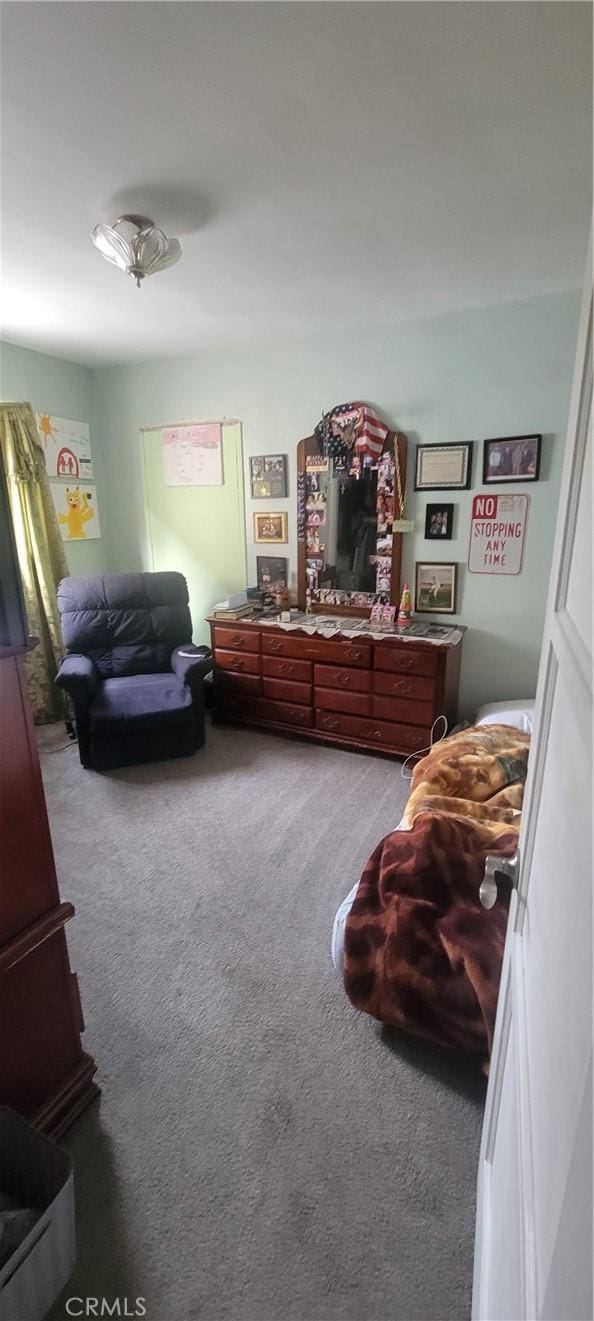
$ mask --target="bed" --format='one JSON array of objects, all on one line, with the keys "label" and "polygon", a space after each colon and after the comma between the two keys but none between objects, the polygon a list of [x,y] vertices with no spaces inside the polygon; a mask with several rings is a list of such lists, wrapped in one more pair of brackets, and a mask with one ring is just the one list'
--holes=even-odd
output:
[{"label": "bed", "polygon": [[342,902],[334,918],[331,956],[353,1004],[381,1020],[454,1045],[470,1044],[488,1056],[506,922],[506,893],[487,926],[478,902],[478,890],[487,851],[509,853],[517,846],[521,805],[534,712],[533,702],[497,703],[479,710],[475,725],[440,742],[414,768],[410,796],[401,823],[382,840],[368,862],[362,876]]}]

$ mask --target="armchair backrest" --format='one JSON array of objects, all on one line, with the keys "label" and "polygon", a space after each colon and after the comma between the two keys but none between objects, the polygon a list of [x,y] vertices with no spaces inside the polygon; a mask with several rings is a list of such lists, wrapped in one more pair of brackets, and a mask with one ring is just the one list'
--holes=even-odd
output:
[{"label": "armchair backrest", "polygon": [[92,659],[100,676],[106,678],[141,673],[169,671],[171,654],[175,647],[191,642],[192,630],[187,583],[178,571],[116,575],[110,574],[94,577],[67,577],[59,584],[57,596],[65,648],[68,653],[82,653]]}]

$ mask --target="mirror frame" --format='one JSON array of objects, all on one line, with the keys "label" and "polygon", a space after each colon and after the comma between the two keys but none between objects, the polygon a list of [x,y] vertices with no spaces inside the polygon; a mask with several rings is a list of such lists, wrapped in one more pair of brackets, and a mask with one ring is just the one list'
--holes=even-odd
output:
[{"label": "mirror frame", "polygon": [[[393,533],[391,572],[390,604],[398,606],[400,601],[403,533]],[[304,526],[302,536],[299,535],[299,509],[298,511],[297,544],[298,557],[297,566],[298,601],[299,610],[305,611],[307,583],[306,572],[306,535]],[[312,435],[299,441],[297,447],[297,491],[299,500],[299,491],[305,480],[307,458],[321,451],[316,436]],[[383,453],[390,449],[394,455],[397,445],[403,493],[406,487],[407,438],[402,432],[390,431],[384,445]],[[348,615],[364,618],[369,618],[372,606],[329,605],[312,601],[311,608],[312,613]]]}]

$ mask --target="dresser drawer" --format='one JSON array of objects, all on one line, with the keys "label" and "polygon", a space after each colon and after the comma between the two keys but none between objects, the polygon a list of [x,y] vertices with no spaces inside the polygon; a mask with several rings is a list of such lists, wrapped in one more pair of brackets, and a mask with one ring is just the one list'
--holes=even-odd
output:
[{"label": "dresser drawer", "polygon": [[371,697],[369,693],[352,692],[336,689],[326,689],[316,686],[315,691],[315,706],[324,710],[344,712],[368,717],[371,713]]},{"label": "dresser drawer", "polygon": [[367,644],[352,643],[348,641],[336,641],[320,639],[308,636],[289,634],[270,634],[262,633],[262,650],[265,655],[272,655],[333,662],[338,665],[369,667],[371,656],[371,646]]},{"label": "dresser drawer", "polygon": [[254,698],[242,704],[242,709],[246,714],[251,715],[260,720],[286,724],[298,727],[311,727],[313,723],[313,711],[311,707],[273,700]]},{"label": "dresser drawer", "polygon": [[261,696],[261,681],[258,675],[244,674],[230,670],[218,669],[215,673],[216,688],[226,694],[248,694],[255,696]]},{"label": "dresser drawer", "polygon": [[216,666],[222,669],[247,674],[258,675],[260,671],[260,656],[250,651],[243,654],[234,651],[215,648],[214,658]]},{"label": "dresser drawer", "polygon": [[314,668],[314,682],[324,688],[335,688],[347,691],[358,692],[368,692],[371,685],[371,675],[368,670],[349,668],[337,668],[333,666],[316,664]]},{"label": "dresser drawer", "polygon": [[426,728],[432,725],[434,717],[434,708],[432,703],[374,695],[372,697],[371,714],[384,720],[397,722],[404,721],[410,724]]},{"label": "dresser drawer", "polygon": [[213,630],[214,636],[214,645],[226,649],[259,653],[260,649],[260,636],[259,631],[215,625]]},{"label": "dresser drawer", "polygon": [[312,689],[311,683],[296,682],[288,680],[265,677],[262,682],[262,693],[264,697],[270,699],[311,705]]},{"label": "dresser drawer", "polygon": [[333,714],[317,709],[315,715],[317,728],[336,735],[342,734],[365,743],[413,752],[419,750],[429,743],[430,731],[406,725],[348,715]]},{"label": "dresser drawer", "polygon": [[287,659],[279,657],[264,655],[262,659],[262,672],[264,676],[312,683],[312,662],[307,660]]},{"label": "dresser drawer", "polygon": [[379,670],[425,676],[433,676],[437,673],[439,660],[437,653],[412,649],[410,645],[404,644],[400,647],[389,644],[385,645],[375,645],[375,669]]},{"label": "dresser drawer", "polygon": [[375,670],[373,677],[373,688],[376,693],[387,696],[392,696],[400,698],[411,698],[432,703],[435,697],[436,685],[432,679]]}]

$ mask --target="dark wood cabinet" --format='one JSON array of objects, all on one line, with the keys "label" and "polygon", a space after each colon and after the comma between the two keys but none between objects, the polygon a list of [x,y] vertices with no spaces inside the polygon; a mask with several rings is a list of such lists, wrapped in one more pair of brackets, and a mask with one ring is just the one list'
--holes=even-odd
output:
[{"label": "dark wood cabinet", "polygon": [[80,1046],[83,1024],[77,979],[70,967],[64,925],[74,916],[74,906],[60,899],[35,736],[24,674],[25,647],[6,647],[0,650],[0,699],[2,715],[0,753],[0,1103],[8,1104],[47,1133],[60,1134],[98,1091],[94,1083],[95,1063]]},{"label": "dark wood cabinet", "polygon": [[377,640],[363,634],[355,640],[325,637],[257,620],[242,620],[241,628],[210,619],[214,660],[214,718],[219,722],[245,723],[293,733],[299,729],[305,738],[404,757],[429,745],[432,725],[439,715],[446,715],[450,729],[457,719],[457,703],[463,629],[458,629],[456,641],[435,644],[393,635]]}]

